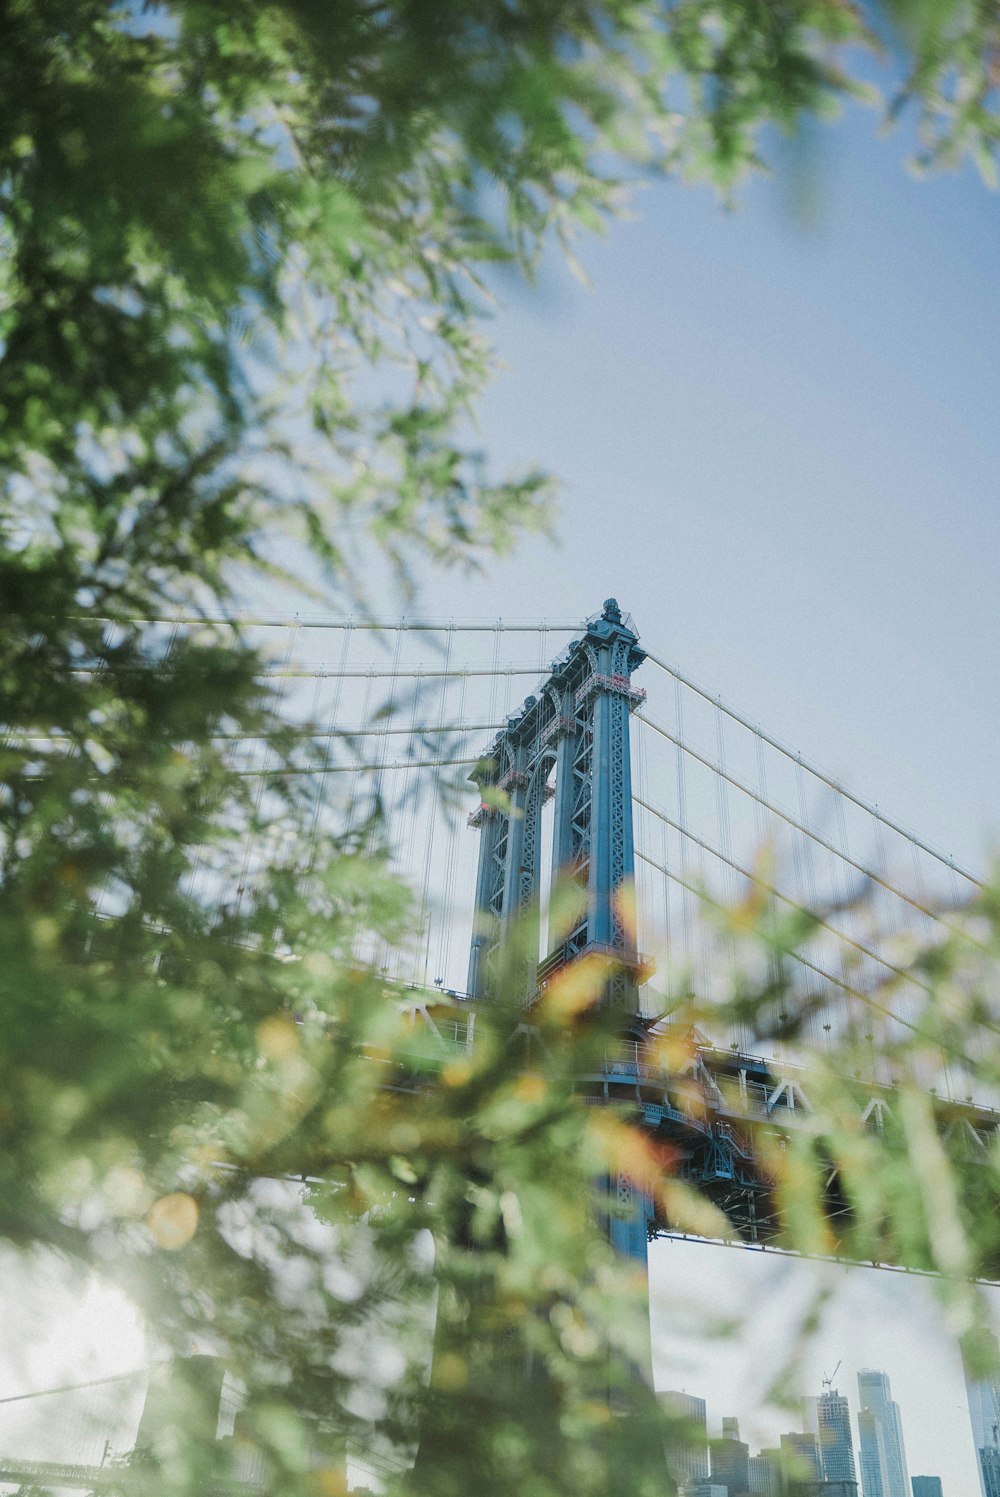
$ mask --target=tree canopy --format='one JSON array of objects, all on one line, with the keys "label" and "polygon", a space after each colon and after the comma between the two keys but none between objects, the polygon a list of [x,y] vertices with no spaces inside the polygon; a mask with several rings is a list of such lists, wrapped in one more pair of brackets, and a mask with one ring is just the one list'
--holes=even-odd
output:
[{"label": "tree canopy", "polygon": [[[995,174],[998,27],[992,6],[920,1],[867,12],[839,1],[579,0],[243,1],[9,0],[0,19],[0,195],[0,587],[5,623],[1,644],[0,943],[5,1036],[0,1051],[0,1234],[17,1249],[64,1251],[126,1283],[168,1346],[207,1333],[248,1387],[245,1434],[268,1459],[272,1492],[312,1491],[309,1414],[394,1450],[423,1435],[415,1491],[605,1492],[624,1435],[609,1415],[608,1387],[631,1387],[630,1492],[664,1491],[658,1446],[640,1458],[645,1394],[634,1388],[641,1310],[592,1217],[591,1182],[615,1167],[658,1189],[662,1165],[626,1120],[584,1109],[572,1080],[612,1038],[588,991],[540,1016],[547,1059],[528,1064],[504,1043],[513,1015],[501,1001],[482,1022],[474,1056],[419,1057],[394,993],[354,953],[359,925],[402,937],[409,917],[406,892],[386,872],[387,834],[291,775],[258,798],[230,770],[226,739],[265,732],[291,765],[305,752],[265,688],[253,644],[207,622],[251,572],[297,581],[294,553],[323,599],[364,596],[363,560],[376,549],[405,576],[414,555],[468,565],[550,516],[547,478],[535,472],[495,480],[470,437],[469,415],[491,365],[484,329],[497,264],[529,276],[544,246],[605,225],[637,172],[674,172],[731,190],[760,160],[772,125],[788,130],[869,91],[880,49],[891,58],[889,113],[912,108],[930,165],[973,157],[987,180]],[[862,1201],[857,1251],[895,1230],[870,1194],[875,1148],[830,1114],[829,1130],[800,1138],[789,1183],[791,1241],[821,1234],[818,1197],[791,1188],[837,1148]],[[967,1276],[996,1249],[970,1198],[961,1252],[918,1213],[905,1244],[917,1259]],[[982,1016],[996,952],[996,907],[988,902],[968,1008],[932,1011],[934,1044]],[[196,1440],[160,1455],[149,1490],[201,1492],[213,1452]],[[238,908],[223,896],[248,839],[281,828],[280,848]],[[936,955],[931,976],[953,991],[965,946]],[[440,1351],[428,1383],[428,1312],[436,1292]],[[912,1205],[905,1150],[884,1178]],[[181,607],[203,616],[201,629],[164,625]],[[539,1371],[526,1399],[519,1372],[530,1352]],[[934,1128],[913,1102],[913,1140]],[[321,853],[309,828],[330,817]],[[673,1210],[700,1209],[675,1190]]]}]

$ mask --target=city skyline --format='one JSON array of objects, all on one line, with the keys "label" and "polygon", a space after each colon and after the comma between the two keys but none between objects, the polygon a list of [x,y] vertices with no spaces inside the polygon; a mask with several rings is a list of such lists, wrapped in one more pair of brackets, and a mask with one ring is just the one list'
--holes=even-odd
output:
[{"label": "city skyline", "polygon": [[[791,1259],[781,1254],[669,1239],[652,1244],[654,1379],[659,1390],[675,1389],[679,1412],[704,1409],[706,1438],[723,1434],[723,1418],[735,1418],[755,1460],[760,1452],[780,1447],[782,1435],[807,1425],[802,1396],[818,1399],[823,1381],[835,1369],[833,1393],[849,1403],[856,1456],[861,1405],[856,1391],[858,1370],[887,1375],[887,1395],[900,1404],[910,1476],[942,1477],[942,1497],[973,1497],[979,1486],[969,1395],[957,1351],[948,1346],[929,1306],[929,1281],[922,1276]],[[98,1291],[95,1281],[74,1315],[68,1314],[46,1345],[28,1340],[29,1313],[3,1354],[6,1389],[10,1392],[132,1370],[148,1356],[141,1327],[120,1296]],[[870,1293],[851,1295],[838,1312],[834,1291],[818,1334],[800,1357],[801,1376],[795,1396],[765,1417],[761,1410],[777,1366],[787,1357],[789,1322],[774,1315],[775,1293],[797,1314],[813,1299],[802,1288],[803,1275],[818,1269]],[[679,1316],[667,1317],[663,1289],[671,1256],[682,1276],[677,1287],[688,1304],[695,1286],[712,1295],[721,1320],[729,1318],[734,1301],[752,1302],[769,1327],[771,1360],[745,1336],[727,1343],[701,1339],[702,1364],[695,1362],[693,1340]],[[684,1476],[704,1479],[708,1460],[693,1455]],[[52,1292],[67,1293],[69,1282],[51,1283]],[[871,1304],[882,1305],[882,1323],[877,1325]],[[1000,1307],[1000,1293],[987,1291],[995,1309]],[[692,1318],[702,1321],[699,1306],[691,1304]],[[749,1322],[750,1336],[761,1323]]]},{"label": "city skyline", "polygon": [[[852,1420],[850,1400],[829,1382],[820,1395],[805,1394],[801,1401],[801,1428],[781,1432],[779,1447],[764,1447],[756,1451],[741,1436],[739,1415],[720,1413],[721,1435],[708,1435],[709,1398],[677,1389],[661,1390],[660,1401],[672,1416],[685,1419],[689,1445],[668,1457],[668,1468],[685,1489],[697,1490],[702,1482],[725,1487],[730,1497],[743,1497],[743,1492],[768,1494],[785,1461],[801,1460],[802,1475],[855,1488],[858,1497],[887,1497],[900,1491],[904,1497],[913,1497],[914,1489],[906,1463],[901,1411],[891,1394],[891,1380],[882,1369],[864,1368],[858,1374],[858,1408]],[[854,1453],[863,1446],[865,1432],[873,1428],[880,1453],[888,1448],[890,1455],[859,1480]],[[914,1478],[923,1492],[938,1487],[944,1497],[942,1479],[935,1474],[921,1473]]]},{"label": "city skyline", "polygon": [[[944,1497],[975,1497],[980,1485],[968,1395],[961,1360],[933,1297],[933,1286],[925,1276],[791,1258],[779,1253],[667,1238],[650,1246],[655,1385],[707,1398],[709,1437],[720,1434],[722,1415],[739,1416],[742,1435],[754,1451],[776,1446],[797,1420],[803,1395],[819,1396],[825,1379],[841,1360],[836,1387],[850,1405],[854,1460],[860,1467],[858,1372],[875,1370],[888,1376],[892,1400],[900,1405],[908,1475],[936,1475],[942,1478]],[[1000,1309],[1000,1293],[987,1291],[994,1319]],[[819,1320],[815,1335],[803,1334],[814,1316]],[[734,1321],[741,1321],[740,1330],[725,1338]]]}]

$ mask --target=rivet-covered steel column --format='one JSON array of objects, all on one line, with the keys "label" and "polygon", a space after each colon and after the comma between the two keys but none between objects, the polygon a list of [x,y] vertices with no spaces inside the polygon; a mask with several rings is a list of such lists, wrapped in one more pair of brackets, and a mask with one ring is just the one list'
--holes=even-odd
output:
[{"label": "rivet-covered steel column", "polygon": [[609,980],[606,1002],[620,1011],[625,1022],[639,1013],[636,974],[639,966],[633,935],[622,918],[619,896],[634,876],[629,726],[630,714],[645,696],[631,686],[631,674],[645,657],[636,633],[614,599],[607,599],[601,614],[589,620],[583,633],[551,667],[551,676],[498,733],[475,776],[484,803],[469,821],[482,829],[476,916],[468,985],[470,994],[481,998],[488,991],[488,955],[512,920],[537,896],[539,887],[541,807],[551,792],[548,781],[555,769],[555,798],[552,858],[553,877],[571,877],[587,888],[587,905],[575,927],[548,952],[538,974],[541,981],[553,969],[588,950],[615,956],[619,965]]},{"label": "rivet-covered steel column", "polygon": [[600,617],[587,632],[595,657],[595,667],[575,693],[578,706],[590,704],[592,744],[588,925],[588,944],[623,956],[626,969],[614,974],[607,1000],[629,1017],[639,1009],[634,973],[638,958],[634,948],[634,932],[627,929],[622,917],[621,890],[634,882],[634,863],[629,716],[645,695],[631,688],[631,673],[645,657],[633,630],[624,621],[616,600],[608,599]]},{"label": "rivet-covered steel column", "polygon": [[[585,953],[605,954],[613,961],[603,1001],[620,1014],[622,1035],[637,1035],[641,1027],[638,988],[640,962],[633,929],[622,914],[621,893],[635,879],[630,754],[630,716],[646,695],[632,687],[632,672],[646,659],[637,635],[615,599],[610,599],[552,666],[550,676],[509,720],[486,752],[474,778],[482,793],[482,806],[469,820],[482,831],[476,917],[468,989],[473,997],[489,997],[491,955],[513,919],[539,895],[541,806],[550,794],[549,779],[555,771],[552,877],[576,879],[588,894],[576,926],[549,949],[538,967],[537,982],[528,976],[526,998],[529,1007],[551,974]],[[645,1267],[651,1202],[623,1173],[608,1179],[608,1236],[618,1252]],[[617,1064],[613,1075],[590,1079],[609,1100],[623,1077]]]},{"label": "rivet-covered steel column", "polygon": [[509,746],[498,743],[471,777],[479,789],[482,796],[480,806],[468,817],[469,825],[480,830],[479,858],[467,990],[471,997],[482,997],[487,988],[489,957],[498,940],[504,906],[509,860],[510,814],[502,796],[497,794],[499,774],[510,769]]}]

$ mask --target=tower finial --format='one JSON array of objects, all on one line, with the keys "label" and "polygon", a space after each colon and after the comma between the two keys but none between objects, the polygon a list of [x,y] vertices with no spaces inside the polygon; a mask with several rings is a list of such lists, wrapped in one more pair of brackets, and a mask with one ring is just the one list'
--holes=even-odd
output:
[{"label": "tower finial", "polygon": [[605,600],[603,610],[603,618],[607,621],[614,623],[621,623],[622,616],[621,611],[616,599],[612,597]]}]

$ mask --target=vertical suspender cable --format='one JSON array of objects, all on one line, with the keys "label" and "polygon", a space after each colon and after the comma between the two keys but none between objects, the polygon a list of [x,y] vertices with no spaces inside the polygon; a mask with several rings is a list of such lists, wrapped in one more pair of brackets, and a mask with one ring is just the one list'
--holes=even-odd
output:
[{"label": "vertical suspender cable", "polygon": [[910,849],[914,881],[914,887],[917,899],[922,903],[926,903],[926,889],[919,853],[915,843],[911,841],[909,845]]},{"label": "vertical suspender cable", "polygon": [[[692,926],[692,912],[687,840],[682,834],[678,841],[678,856],[682,881],[681,901],[683,934],[687,962],[691,972],[692,985],[697,995],[699,983],[695,954],[695,944]],[[683,829],[687,827],[686,767],[683,745],[684,735],[682,689],[680,681],[675,679],[675,712],[677,744],[675,762],[677,793],[677,821]],[[665,860],[665,866],[669,866],[669,860]]]},{"label": "vertical suspender cable", "polygon": [[[805,885],[810,908],[819,909],[819,902],[812,850],[813,844],[808,839],[802,843],[804,854]],[[803,826],[808,832],[811,826],[809,805],[802,762],[800,756],[796,763],[796,784],[799,818]]]},{"label": "vertical suspender cable", "polygon": [[[757,786],[762,802],[768,802],[767,771],[765,744],[761,733],[754,728],[753,733],[755,743]],[[769,822],[774,818],[761,802],[755,801],[754,807],[758,838],[762,850],[769,839],[770,831]],[[781,964],[774,950],[768,953],[768,978],[776,992],[781,982]],[[776,932],[777,920],[773,901],[769,900],[766,907],[765,924],[768,936],[774,939]]]},{"label": "vertical suspender cable", "polygon": [[[874,840],[876,851],[876,867],[881,879],[888,880],[890,872],[884,828],[879,820],[872,818]],[[885,922],[893,932],[899,929],[898,908],[897,901],[882,887],[878,896],[884,912]]]},{"label": "vertical suspender cable", "polygon": [[[339,720],[340,704],[349,652],[353,636],[353,623],[344,630],[332,701],[327,721],[327,737],[324,744],[323,769],[328,769],[334,754],[335,733]],[[314,862],[319,833],[330,777],[325,774],[316,777],[315,802],[308,838],[305,868],[307,872],[311,870]]]},{"label": "vertical suspender cable", "polygon": [[[405,617],[401,617],[396,627],[387,697],[382,709],[381,731],[377,734],[372,775],[372,814],[366,831],[365,850],[367,856],[374,856],[379,849],[379,814],[394,816],[396,811],[396,795],[392,796],[393,803],[387,813],[385,793],[385,767],[390,739],[387,731],[396,708],[400,656],[405,627]],[[388,954],[388,946],[379,932],[372,932],[371,961],[378,967],[385,965],[384,959]]]},{"label": "vertical suspender cable", "polygon": [[[210,848],[203,844],[198,850],[193,860],[189,876],[189,885],[192,898],[197,901],[210,902],[212,897]],[[235,735],[225,755],[227,776],[233,776],[244,747],[243,741]],[[255,708],[260,711],[266,698],[268,690],[267,683],[263,681],[255,698]],[[229,892],[220,882],[215,891],[216,897],[214,902],[216,907],[225,901]],[[230,833],[235,838],[237,834],[235,828]]]},{"label": "vertical suspender cable", "polygon": [[[721,849],[726,859],[732,862],[732,837],[726,771],[725,726],[720,701],[715,708],[717,760],[721,773],[715,774],[716,809]],[[730,987],[733,991],[740,978],[738,955],[732,931],[726,930],[725,947],[729,971]],[[723,903],[728,908],[734,904],[738,893],[737,880],[729,863],[724,862],[721,867],[721,878],[724,894]],[[749,1033],[745,1026],[741,1026],[741,1042],[746,1046],[749,1042]]]},{"label": "vertical suspender cable", "polygon": [[[403,810],[400,827],[400,835],[397,845],[396,872],[411,883],[416,870],[406,860],[410,850],[417,845],[416,831],[418,824],[419,800],[419,783],[410,783],[405,789],[402,802]],[[418,676],[411,694],[411,703],[407,743],[411,745],[419,714],[424,706],[422,684],[418,669]],[[403,980],[401,967],[402,953],[397,947],[393,975],[398,982]]]},{"label": "vertical suspender cable", "polygon": [[[673,936],[673,924],[671,919],[670,898],[670,879],[666,874],[662,875],[663,919],[663,928],[661,945],[667,965],[666,972],[668,997],[671,993],[670,982],[673,975],[672,970],[674,953],[672,944]],[[669,857],[668,830],[665,822],[660,822],[660,843],[662,867],[669,868]],[[682,971],[686,958],[682,957],[680,965]]]},{"label": "vertical suspender cable", "polygon": [[[435,808],[432,802],[427,820],[426,842],[421,891],[420,914],[420,947],[416,950],[413,980],[415,984],[419,982],[421,970],[423,986],[427,986],[430,949],[430,885],[436,822]],[[446,686],[442,684],[436,728],[444,729],[447,710],[447,699]],[[454,631],[450,630],[448,636],[445,657],[445,670],[450,669],[454,640]]]},{"label": "vertical suspender cable", "polygon": [[[382,800],[384,775],[389,742],[389,736],[385,730],[389,725],[389,721],[396,709],[396,700],[401,647],[405,622],[402,617],[396,630],[388,688],[387,699],[382,710],[382,731],[377,734],[372,785],[372,799],[376,804]],[[367,850],[372,853],[375,849],[376,829],[374,819],[368,831]]]},{"label": "vertical suspender cable", "polygon": [[768,814],[762,802],[767,801],[766,778],[766,771],[763,740],[755,730],[753,734],[755,749],[759,799],[753,800],[753,808],[756,838],[759,850],[763,849],[769,838]]},{"label": "vertical suspender cable", "polygon": [[[800,833],[795,836],[796,849],[799,855],[805,903],[809,909],[818,914],[820,909],[813,852],[814,845],[808,837]],[[810,812],[801,756],[798,756],[795,767],[796,791],[799,819],[808,834],[811,826]]]},{"label": "vertical suspender cable", "polygon": [[[161,669],[167,665],[176,643],[180,625],[175,622],[171,628],[166,647],[162,659],[156,668]],[[104,907],[110,883],[110,874],[106,874],[94,903],[94,910],[99,916],[104,913]],[[114,840],[117,847],[123,819],[120,815],[116,815],[112,823]]]},{"label": "vertical suspender cable", "polygon": [[[835,811],[839,848],[848,859],[852,857],[844,797],[835,790]],[[859,1007],[859,1002],[852,992],[845,991],[845,1001],[849,1017],[849,1025],[852,1036],[856,1036],[861,1033],[865,1016]],[[844,916],[844,925],[849,934],[856,938],[860,935],[859,924],[854,909],[847,909]],[[842,885],[841,898],[845,898],[851,893],[853,874],[849,864],[841,863]],[[840,974],[843,979],[847,980],[847,953],[842,949],[839,953]],[[874,1068],[870,1069],[869,1079],[875,1081]]]},{"label": "vertical suspender cable", "polygon": [[[684,742],[684,705],[681,699],[681,681],[674,681],[674,718],[677,725],[677,751],[674,758],[674,770],[677,781],[677,818],[681,826],[687,826],[687,792],[684,780],[684,750],[681,746]],[[687,890],[690,880],[687,871],[687,838],[681,837],[678,846],[678,860],[681,866],[681,877],[684,881],[684,891],[681,897],[681,907],[683,911],[684,945],[689,963],[693,963],[692,935],[692,911],[690,907],[690,896]]]},{"label": "vertical suspender cable", "polygon": [[[510,703],[511,677],[508,662],[508,667],[503,671],[504,687],[504,702],[503,715],[505,719],[509,716],[511,708]],[[503,630],[503,620],[497,620],[497,627],[499,632],[498,637],[498,644]]]},{"label": "vertical suspender cable", "polygon": [[[644,879],[640,884],[637,869],[634,878],[634,904],[636,927],[634,934],[634,943],[637,950],[648,950],[651,943],[649,939],[650,924],[647,919],[646,901],[647,893]],[[648,798],[645,774],[644,734],[640,731],[630,735],[630,753],[632,761],[632,782],[637,788],[640,801],[646,802]],[[635,832],[636,844],[645,842],[644,817],[640,810],[640,825]],[[634,822],[637,808],[633,800],[631,811]]]},{"label": "vertical suspender cable", "polygon": [[[307,868],[310,860],[309,853],[313,840],[312,833],[318,807],[325,792],[324,781],[329,777],[324,774],[309,777],[310,783],[307,790],[313,797],[312,814],[310,820],[310,829],[306,839],[306,849],[299,848],[298,863],[305,851]],[[311,729],[319,723],[320,702],[324,678],[317,676],[315,683],[309,715],[307,720]],[[328,767],[332,748],[332,738],[327,738],[324,745],[323,764],[324,769]]]},{"label": "vertical suspender cable", "polygon": [[496,704],[499,681],[500,661],[500,651],[502,624],[499,619],[494,626],[494,637],[492,657],[492,671],[490,681],[490,693],[488,719],[491,723],[496,721],[497,708]]},{"label": "vertical suspender cable", "polygon": [[[663,963],[662,978],[665,993],[669,994],[671,981],[668,912],[666,895],[667,881],[665,877],[660,877],[664,895],[662,929],[657,928],[660,924],[655,886],[644,877],[641,903],[637,898],[637,906],[642,912],[640,928],[637,933],[637,946],[640,951],[647,949],[656,953]],[[641,799],[648,800],[649,764],[649,736],[637,722],[637,777]],[[648,825],[648,817],[644,816],[644,825]],[[652,880],[652,872],[647,877]],[[643,838],[644,842],[648,833]]]},{"label": "vertical suspender cable", "polygon": [[[236,893],[235,913],[239,915],[251,876],[252,862],[256,844],[256,831],[268,779],[261,774],[254,798],[252,826],[247,830],[240,880]],[[283,666],[287,670],[293,652],[295,641],[295,625],[288,630],[288,639]],[[262,768],[267,767],[267,762],[273,752],[266,740],[263,746],[263,761]],[[261,745],[255,742],[251,758],[255,759]],[[267,850],[265,845],[265,858]]]},{"label": "vertical suspender cable", "polygon": [[[351,781],[351,786],[347,808],[347,820],[349,831],[355,831],[358,805],[364,770],[359,757]],[[375,677],[374,668],[370,666],[365,682],[361,713],[361,726],[367,726],[370,715],[371,698]]]},{"label": "vertical suspender cable", "polygon": [[[440,929],[436,962],[437,974],[442,976],[447,987],[451,985],[450,968],[452,943],[456,913],[454,908],[455,884],[459,851],[459,839],[463,825],[461,817],[456,810],[451,817],[445,864],[445,872]],[[463,677],[461,682],[458,712],[458,719],[461,724],[465,720],[468,677]]]}]

